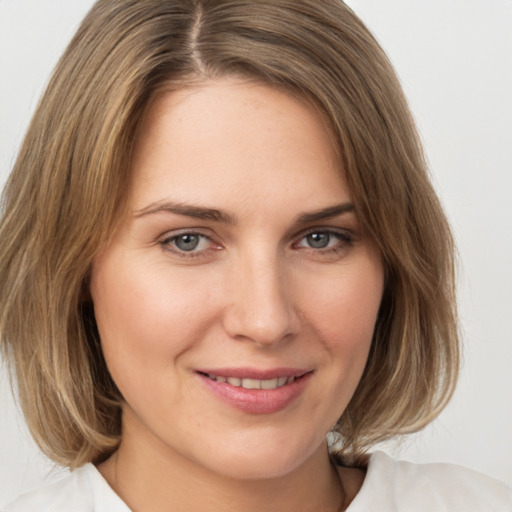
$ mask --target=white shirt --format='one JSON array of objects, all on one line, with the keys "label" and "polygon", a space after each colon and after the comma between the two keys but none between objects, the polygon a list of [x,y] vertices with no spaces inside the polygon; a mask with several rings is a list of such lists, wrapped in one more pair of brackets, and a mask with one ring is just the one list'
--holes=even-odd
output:
[{"label": "white shirt", "polygon": [[[465,468],[449,464],[416,464],[395,460],[381,452],[376,452],[370,457],[367,473],[362,487],[346,512],[512,512],[512,489],[504,484],[484,475]],[[5,509],[4,512],[130,512],[129,508],[111,488],[92,464],[86,464],[58,482],[21,496]]]}]

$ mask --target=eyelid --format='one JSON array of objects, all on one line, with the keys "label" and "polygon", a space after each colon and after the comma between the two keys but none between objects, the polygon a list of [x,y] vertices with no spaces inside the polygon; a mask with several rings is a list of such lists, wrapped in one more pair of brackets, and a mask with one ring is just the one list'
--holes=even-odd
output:
[{"label": "eyelid", "polygon": [[162,235],[158,237],[160,241],[164,241],[173,239],[183,235],[189,234],[191,235],[202,236],[207,238],[211,238],[209,235],[204,233],[203,229],[193,227],[195,228],[184,228],[172,230],[166,232]]},{"label": "eyelid", "polygon": [[[222,244],[216,240],[214,235],[212,236],[211,231],[196,227],[192,228],[183,228],[166,232],[165,234],[159,237],[157,242],[164,250],[184,259],[189,259],[204,256],[213,251],[219,250],[223,248]],[[313,226],[302,231],[292,239],[292,248],[322,254],[335,253],[350,247],[357,239],[356,234],[350,229],[331,226]],[[197,236],[208,240],[210,246],[205,249],[186,251],[178,248],[172,242],[179,237],[187,234]],[[339,242],[334,245],[321,248],[308,247],[299,245],[304,238],[313,233],[325,233],[337,238]],[[208,231],[207,235],[204,231]]]},{"label": "eyelid", "polygon": [[302,239],[310,234],[317,233],[326,233],[348,238],[356,238],[352,230],[345,228],[336,227],[332,226],[316,226],[306,229],[298,234],[297,239]]},{"label": "eyelid", "polygon": [[336,252],[353,244],[356,240],[355,234],[349,229],[330,226],[315,226],[317,227],[312,227],[301,232],[294,240],[293,245],[296,246],[309,235],[315,233],[325,233],[335,237],[339,240],[339,244],[330,247],[318,248],[299,246],[300,249],[312,251],[316,253],[323,253]]},{"label": "eyelid", "polygon": [[[161,246],[163,250],[182,258],[191,258],[203,256],[207,253],[213,250],[218,250],[221,248],[221,244],[215,241],[213,237],[209,234],[205,234],[203,228],[184,228],[167,232],[159,238],[157,243]],[[208,240],[210,247],[196,251],[197,250],[187,251],[181,250],[172,243],[172,241],[184,235],[194,235]]]}]

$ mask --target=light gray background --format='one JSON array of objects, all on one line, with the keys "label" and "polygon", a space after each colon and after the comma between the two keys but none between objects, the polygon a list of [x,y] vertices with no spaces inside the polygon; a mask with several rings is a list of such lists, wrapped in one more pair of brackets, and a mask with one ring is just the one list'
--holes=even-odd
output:
[{"label": "light gray background", "polygon": [[[443,460],[470,466],[512,484],[512,257],[512,0],[349,0],[349,4],[362,17],[389,54],[399,73],[424,140],[436,187],[447,210],[455,232],[461,257],[460,304],[465,350],[464,368],[456,396],[442,416],[422,433],[409,438],[401,446],[387,445],[386,450],[406,459],[423,462]],[[18,146],[37,100],[58,57],[92,2],[88,0],[0,0],[0,184],[4,181],[13,163]],[[28,435],[11,397],[4,368],[0,366],[0,506],[27,489],[58,477],[61,473],[39,454]]]}]

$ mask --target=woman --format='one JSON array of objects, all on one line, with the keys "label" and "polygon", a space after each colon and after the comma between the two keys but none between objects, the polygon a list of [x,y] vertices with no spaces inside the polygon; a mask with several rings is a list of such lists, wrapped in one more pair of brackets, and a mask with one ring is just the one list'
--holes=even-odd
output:
[{"label": "woman", "polygon": [[372,36],[345,5],[338,1],[103,1],[94,5],[61,60],[36,113],[5,192],[1,227],[2,343],[14,369],[24,412],[35,440],[54,461],[77,470],[59,484],[18,499],[7,511],[30,510],[181,510],[278,510],[283,511],[392,510],[506,510],[512,502],[511,491],[501,484],[457,467],[404,465],[379,454],[366,456],[373,443],[422,428],[438,414],[452,395],[457,375],[458,347],[453,278],[453,244],[445,217],[429,182],[416,133],[393,70]]}]

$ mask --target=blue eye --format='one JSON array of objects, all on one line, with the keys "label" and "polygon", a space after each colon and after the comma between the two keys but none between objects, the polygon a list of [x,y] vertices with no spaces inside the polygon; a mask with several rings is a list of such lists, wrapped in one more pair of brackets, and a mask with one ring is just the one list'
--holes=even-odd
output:
[{"label": "blue eye", "polygon": [[175,253],[184,255],[186,254],[195,255],[207,250],[211,247],[212,243],[210,239],[206,236],[198,233],[190,232],[183,232],[183,233],[169,237],[163,240],[160,243],[164,249],[171,251]]},{"label": "blue eye", "polygon": [[314,232],[316,233],[311,233],[305,237],[308,245],[312,248],[324,248],[328,246],[331,238],[331,236],[329,233],[321,232]]},{"label": "blue eye", "polygon": [[335,231],[323,230],[315,230],[317,231],[312,231],[304,235],[300,240],[298,244],[299,247],[304,248],[320,250],[337,250],[352,244],[352,238],[347,234]]},{"label": "blue eye", "polygon": [[200,236],[195,234],[191,234],[187,233],[188,234],[179,235],[173,239],[174,245],[179,249],[187,252],[195,250],[199,246],[200,240]]}]

